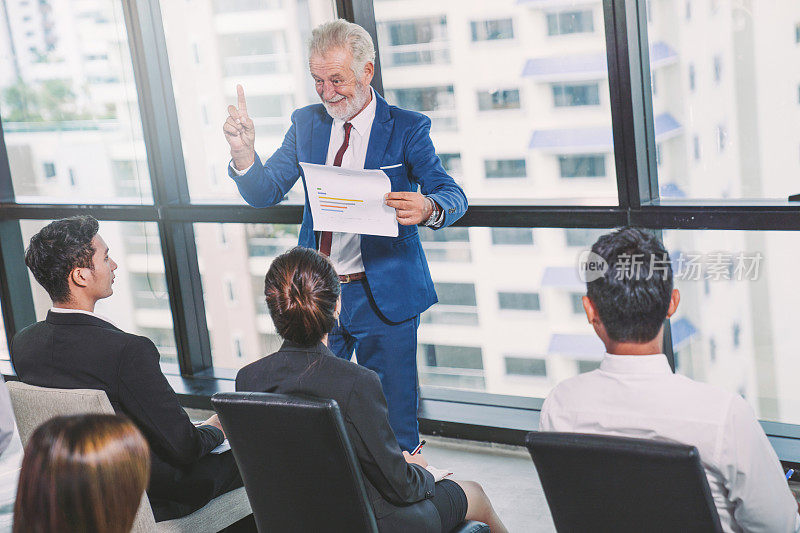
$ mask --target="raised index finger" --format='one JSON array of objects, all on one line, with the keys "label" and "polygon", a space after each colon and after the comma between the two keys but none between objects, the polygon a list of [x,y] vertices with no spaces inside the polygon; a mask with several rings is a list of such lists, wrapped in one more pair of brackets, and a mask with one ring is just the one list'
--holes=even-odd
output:
[{"label": "raised index finger", "polygon": [[237,84],[238,106],[239,112],[246,116],[247,116],[247,109],[245,96],[243,87],[241,84]]}]

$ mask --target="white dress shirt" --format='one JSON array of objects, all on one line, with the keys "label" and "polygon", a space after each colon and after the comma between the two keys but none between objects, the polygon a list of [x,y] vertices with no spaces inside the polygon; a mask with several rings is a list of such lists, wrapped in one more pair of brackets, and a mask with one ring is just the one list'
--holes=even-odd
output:
[{"label": "white dress shirt", "polygon": [[547,431],[588,433],[651,439],[693,445],[698,449],[724,532],[797,532],[800,528],[797,504],[788,486],[777,456],[747,402],[739,396],[706,384],[672,373],[665,355],[625,356],[606,354],[599,369],[564,381],[553,390],[545,401],[541,412],[540,430]]}]

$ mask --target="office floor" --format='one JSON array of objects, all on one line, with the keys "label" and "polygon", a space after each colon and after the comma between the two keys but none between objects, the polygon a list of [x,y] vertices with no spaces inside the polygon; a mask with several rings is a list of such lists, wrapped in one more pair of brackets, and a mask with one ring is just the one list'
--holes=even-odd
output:
[{"label": "office floor", "polygon": [[[551,533],[555,531],[546,501],[533,464],[527,452],[522,448],[424,436],[427,442],[423,452],[427,460],[434,466],[454,472],[453,478],[477,481],[482,485],[508,529],[513,533]],[[207,411],[187,409],[191,419],[197,421],[206,419],[211,413]]]}]

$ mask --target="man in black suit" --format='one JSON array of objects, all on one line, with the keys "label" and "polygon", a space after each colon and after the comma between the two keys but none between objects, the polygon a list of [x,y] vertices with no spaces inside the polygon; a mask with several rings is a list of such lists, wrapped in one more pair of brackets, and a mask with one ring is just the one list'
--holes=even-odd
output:
[{"label": "man in black suit", "polygon": [[54,221],[32,237],[25,259],[36,280],[45,288],[54,303],[45,320],[32,325],[19,332],[12,340],[11,359],[19,378],[26,383],[42,387],[99,389],[106,393],[115,411],[128,416],[144,434],[150,446],[152,465],[148,494],[157,522],[184,516],[200,508],[216,496],[243,485],[231,453],[209,454],[226,438],[216,414],[195,428],[160,369],[157,348],[148,338],[124,332],[94,313],[96,301],[112,295],[116,263],[108,256],[108,246],[98,234],[98,222],[88,215]]}]

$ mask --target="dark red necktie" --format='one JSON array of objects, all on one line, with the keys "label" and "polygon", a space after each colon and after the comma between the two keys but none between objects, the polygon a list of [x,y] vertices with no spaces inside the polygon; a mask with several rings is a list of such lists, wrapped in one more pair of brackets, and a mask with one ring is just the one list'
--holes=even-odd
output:
[{"label": "dark red necktie", "polygon": [[[333,164],[333,166],[341,167],[343,157],[349,145],[350,132],[352,128],[352,124],[347,121],[344,125],[344,131],[345,133],[343,143],[336,154]],[[323,231],[320,238],[319,251],[322,254],[326,256],[330,256],[332,240],[332,232],[327,231]]]}]

